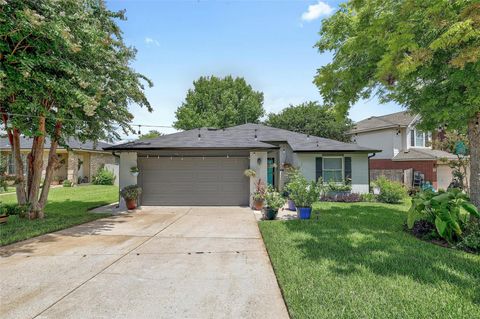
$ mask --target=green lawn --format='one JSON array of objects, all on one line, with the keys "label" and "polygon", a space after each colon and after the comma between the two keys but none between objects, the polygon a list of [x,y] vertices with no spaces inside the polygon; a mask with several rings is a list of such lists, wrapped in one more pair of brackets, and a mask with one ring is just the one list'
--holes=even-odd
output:
[{"label": "green lawn", "polygon": [[372,203],[322,203],[315,206],[315,210],[320,211],[319,220],[260,222],[260,228],[292,318],[480,318],[480,256],[441,247],[417,239],[402,230],[402,225],[407,207]]},{"label": "green lawn", "polygon": [[[48,203],[46,207],[46,217],[42,220],[35,220],[31,221],[19,218],[16,216],[10,216],[7,223],[0,225],[0,245],[4,245],[36,236],[70,227],[106,216],[106,214],[98,214],[88,213],[87,210],[96,207],[104,205],[118,201],[118,186],[102,186],[90,185],[70,188],[55,188],[50,190]],[[16,203],[16,194],[8,195],[0,196],[0,202],[9,203]]]}]

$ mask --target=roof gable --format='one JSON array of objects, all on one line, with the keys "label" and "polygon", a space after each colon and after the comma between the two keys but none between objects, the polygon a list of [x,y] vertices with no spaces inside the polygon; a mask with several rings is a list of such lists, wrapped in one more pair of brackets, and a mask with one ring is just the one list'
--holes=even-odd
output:
[{"label": "roof gable", "polygon": [[417,117],[417,115],[409,113],[408,111],[399,112],[380,116],[374,116],[355,123],[355,127],[349,132],[352,134],[363,132],[378,130],[390,128],[401,127],[406,127],[412,124]]}]

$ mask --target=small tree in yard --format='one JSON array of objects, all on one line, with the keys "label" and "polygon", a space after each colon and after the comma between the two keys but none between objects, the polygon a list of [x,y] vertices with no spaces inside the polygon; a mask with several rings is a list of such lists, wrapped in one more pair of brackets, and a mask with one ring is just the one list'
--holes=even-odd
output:
[{"label": "small tree in yard", "polygon": [[334,105],[341,114],[345,115],[352,104],[363,98],[377,95],[381,102],[394,101],[405,107],[413,113],[421,115],[424,129],[432,130],[445,125],[450,129],[467,130],[470,147],[470,196],[476,206],[480,208],[480,129],[478,123],[480,119],[480,3],[476,0],[449,1],[443,0],[420,1],[414,0],[369,0],[359,1],[351,0],[342,5],[334,15],[323,21],[320,40],[317,44],[320,52],[333,51],[334,57],[332,62],[320,68],[315,78],[315,82],[319,88],[325,103]]},{"label": "small tree in yard", "polygon": [[[123,44],[121,31],[114,20],[124,18],[123,12],[110,12],[102,0],[47,0],[43,1],[27,0],[0,0],[0,113],[8,135],[15,161],[16,173],[16,189],[18,204],[31,206],[30,218],[43,217],[54,169],[57,163],[56,150],[59,144],[68,147],[67,140],[72,137],[82,141],[89,140],[111,139],[118,137],[117,127],[126,132],[131,131],[129,123],[133,116],[128,112],[128,105],[133,102],[152,110],[144,94],[143,78],[149,86],[150,81],[130,68],[129,64],[135,55],[135,50]],[[27,179],[23,174],[23,165],[20,153],[20,135],[32,138],[32,145],[27,162]],[[39,191],[42,174],[44,144],[47,137],[51,140],[43,188]]]}]

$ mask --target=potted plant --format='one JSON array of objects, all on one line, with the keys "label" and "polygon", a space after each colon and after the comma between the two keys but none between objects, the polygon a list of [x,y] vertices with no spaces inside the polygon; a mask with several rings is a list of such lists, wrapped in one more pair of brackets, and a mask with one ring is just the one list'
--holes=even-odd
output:
[{"label": "potted plant", "polygon": [[252,169],[247,169],[244,171],[244,175],[248,177],[256,177],[256,171]]},{"label": "potted plant", "polygon": [[263,211],[263,219],[266,220],[274,220],[276,217],[280,208],[282,208],[285,203],[285,199],[279,194],[281,193],[276,192],[273,188],[269,187],[265,195],[265,204],[262,211]]},{"label": "potted plant", "polygon": [[139,174],[139,168],[135,166],[136,167],[131,167],[130,170],[131,175],[135,177],[137,177]]},{"label": "potted plant", "polygon": [[264,204],[265,198],[266,189],[264,184],[260,178],[255,184],[256,188],[255,192],[252,195],[253,204],[253,208],[256,210],[260,210],[262,209]]},{"label": "potted plant", "polygon": [[124,199],[126,203],[127,208],[130,210],[135,209],[137,206],[137,200],[142,191],[141,187],[137,185],[131,185],[124,187],[121,191],[121,195]]},{"label": "potted plant", "polygon": [[320,194],[320,190],[318,185],[313,181],[309,183],[304,176],[299,174],[288,183],[288,188],[290,193],[290,197],[295,203],[297,210],[297,214],[300,219],[308,219],[311,217],[312,205],[315,202],[319,200]]}]

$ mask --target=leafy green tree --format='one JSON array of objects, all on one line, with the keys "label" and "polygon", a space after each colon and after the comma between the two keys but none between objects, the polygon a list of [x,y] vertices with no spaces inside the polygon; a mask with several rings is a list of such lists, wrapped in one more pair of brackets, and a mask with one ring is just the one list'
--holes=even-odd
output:
[{"label": "leafy green tree", "polygon": [[165,135],[164,134],[156,130],[150,130],[149,132],[141,135],[139,137],[140,140],[150,139],[159,137],[163,135]]},{"label": "leafy green tree", "polygon": [[252,88],[243,78],[234,78],[231,76],[220,78],[213,76],[208,77],[201,77],[197,80],[193,82],[194,88],[188,91],[186,98],[181,107],[177,108],[174,128],[186,130],[201,127],[209,127],[222,128],[247,123],[245,122],[257,123],[261,117],[265,114],[263,107],[263,93],[255,91]]},{"label": "leafy green tree", "polygon": [[[132,131],[129,123],[133,117],[127,106],[132,103],[147,107],[151,112],[151,107],[144,94],[144,83],[151,85],[150,81],[130,68],[130,63],[135,56],[135,50],[124,44],[121,31],[115,20],[124,20],[124,12],[113,12],[106,9],[103,0],[9,0],[0,2],[0,114],[8,134],[16,165],[16,190],[18,203],[30,206],[29,218],[43,217],[54,169],[58,161],[56,150],[59,144],[68,147],[68,138],[82,140],[106,140],[118,137],[117,129],[121,128],[125,132]],[[33,141],[27,164],[27,178],[24,177],[19,141],[21,135],[31,137]],[[42,175],[44,144],[47,136],[51,142],[45,176],[44,187],[40,190]]]},{"label": "leafy green tree", "polygon": [[350,129],[352,124],[349,119],[339,119],[333,111],[331,107],[322,106],[315,102],[310,101],[297,105],[291,105],[277,114],[269,113],[265,124],[269,126],[321,137],[333,139],[346,142],[351,140],[346,133]]},{"label": "leafy green tree", "polygon": [[395,101],[409,110],[422,116],[424,128],[432,130],[447,124],[449,129],[463,129],[468,126],[468,134],[471,150],[471,177],[470,184],[472,201],[480,207],[480,131],[478,123],[480,118],[480,3],[476,0],[449,1],[445,0],[420,1],[416,0],[351,0],[341,5],[334,15],[323,21],[320,34],[322,39],[316,44],[320,52],[333,51],[333,61],[319,69],[314,81],[318,87],[326,103],[335,106],[340,113],[347,113],[350,106],[360,99],[376,95],[382,102]]}]

